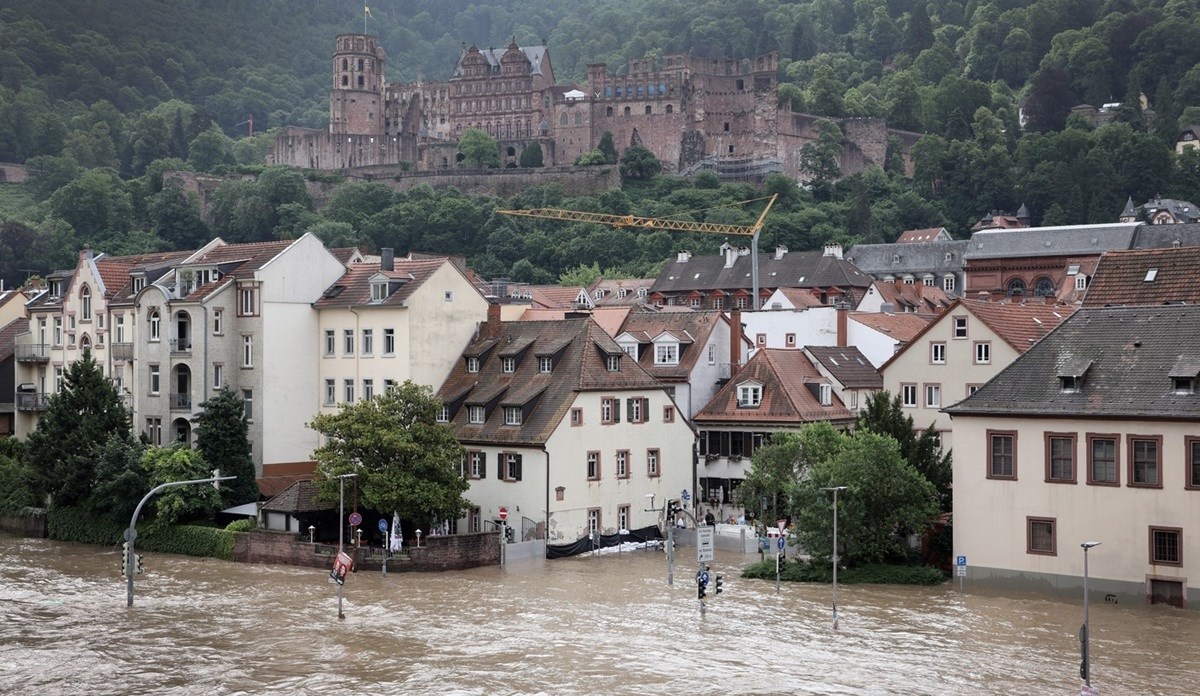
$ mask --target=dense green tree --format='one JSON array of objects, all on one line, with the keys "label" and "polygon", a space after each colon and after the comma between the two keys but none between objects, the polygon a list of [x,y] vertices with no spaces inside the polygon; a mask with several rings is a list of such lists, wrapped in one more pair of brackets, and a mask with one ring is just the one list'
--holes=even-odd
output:
[{"label": "dense green tree", "polygon": [[595,262],[590,265],[581,265],[576,267],[562,272],[559,277],[559,284],[565,287],[580,287],[587,288],[602,276],[602,272],[598,263]]},{"label": "dense green tree", "polygon": [[594,149],[583,153],[578,157],[574,163],[577,166],[593,166],[602,165],[607,163],[604,153],[598,149]]},{"label": "dense green tree", "polygon": [[[221,493],[211,485],[200,484],[174,487],[163,490],[152,499],[155,526],[163,526],[207,518],[222,508]],[[151,488],[168,482],[203,479],[211,476],[211,468],[199,451],[191,448],[181,441],[168,446],[148,448],[142,455],[141,464],[146,473],[146,482]]]},{"label": "dense green tree", "polygon": [[81,170],[76,161],[70,157],[61,157],[45,155],[31,157],[26,163],[29,177],[26,184],[30,193],[40,200],[48,199],[55,191],[73,181],[80,175]]},{"label": "dense green tree", "polygon": [[826,422],[820,422],[805,427],[796,433],[780,433],[772,436],[771,441],[756,450],[745,479],[734,493],[734,501],[748,510],[757,512],[761,521],[769,524],[790,514],[790,501],[800,480],[806,476],[810,467],[835,455],[845,444],[845,437]]},{"label": "dense green tree", "polygon": [[914,57],[918,55],[924,50],[933,45],[934,37],[926,2],[916,2],[906,17],[905,28],[902,38],[902,50]]},{"label": "dense green tree", "polygon": [[81,176],[57,190],[49,199],[49,209],[53,215],[68,222],[85,241],[98,242],[112,233],[129,229],[132,225],[133,210],[132,201],[126,185],[112,170],[95,169],[84,172]]},{"label": "dense green tree", "polygon": [[608,164],[616,164],[619,160],[619,154],[614,144],[612,132],[607,130],[602,133],[596,149],[604,156],[604,162]]},{"label": "dense green tree", "polygon": [[152,487],[148,482],[147,472],[141,461],[146,448],[139,440],[131,435],[123,437],[115,435],[108,438],[94,450],[95,470],[95,484],[84,505],[93,515],[124,524],[128,522],[140,501]]},{"label": "dense green tree", "polygon": [[131,431],[130,414],[120,400],[113,384],[105,377],[90,350],[85,348],[80,358],[65,368],[61,390],[48,399],[46,410],[39,419],[37,427],[27,438],[26,458],[35,475],[35,490],[54,505],[65,506],[78,505],[89,498],[95,479],[94,451],[111,437],[128,438]]},{"label": "dense green tree", "polygon": [[473,127],[465,130],[459,138],[458,144],[460,152],[463,156],[463,166],[470,168],[495,167],[500,167],[499,147],[496,140],[485,131]]},{"label": "dense green tree", "polygon": [[248,433],[248,421],[245,414],[245,402],[239,391],[226,384],[214,395],[200,404],[201,411],[191,419],[195,427],[196,448],[211,467],[219,468],[222,475],[238,476],[235,480],[222,482],[220,490],[222,506],[229,507],[257,501],[260,496]]},{"label": "dense green tree", "polygon": [[836,74],[831,66],[823,65],[816,70],[809,91],[809,95],[807,100],[808,108],[815,114],[836,118],[844,115],[844,108],[843,97],[846,91],[846,85]]},{"label": "dense green tree", "polygon": [[870,395],[858,416],[856,424],[856,431],[868,431],[892,437],[898,442],[902,458],[925,477],[937,491],[943,511],[950,511],[952,502],[952,454],[949,450],[943,454],[940,450],[939,437],[931,423],[923,430],[919,430],[912,417],[904,411],[899,396],[883,391]]},{"label": "dense green tree", "polygon": [[221,131],[215,128],[200,132],[186,147],[187,158],[190,164],[198,171],[209,172],[219,167],[233,164],[235,160],[232,151],[232,140]]},{"label": "dense green tree", "polygon": [[462,496],[469,486],[457,469],[466,453],[448,425],[435,422],[440,405],[429,388],[407,381],[374,399],[347,405],[336,413],[316,415],[310,426],[322,435],[325,443],[315,451],[321,495],[325,500],[338,500],[337,475],[357,472],[362,503],[370,508],[382,512],[392,510],[423,528],[438,520],[456,519],[466,510],[467,502]]},{"label": "dense green tree", "polygon": [[1070,83],[1068,74],[1062,69],[1046,65],[1033,76],[1025,107],[1028,119],[1026,130],[1034,132],[1044,132],[1064,129],[1068,112],[1077,100]]},{"label": "dense green tree", "polygon": [[521,153],[519,163],[522,168],[535,168],[543,166],[543,154],[541,146],[538,142],[534,141],[524,148]]},{"label": "dense green tree", "polygon": [[185,193],[177,177],[169,182],[158,193],[151,195],[146,204],[146,213],[152,232],[178,249],[197,248],[205,243],[210,236],[208,228],[200,218],[198,200],[194,194]]},{"label": "dense green tree", "polygon": [[840,160],[844,138],[838,123],[825,119],[821,119],[816,122],[817,140],[806,144],[801,148],[800,159],[801,168],[810,176],[809,180],[814,194],[818,200],[828,200],[831,194],[833,184],[840,175]]},{"label": "dense green tree", "polygon": [[620,163],[621,175],[623,179],[644,180],[654,177],[662,170],[662,164],[649,149],[639,145],[630,148],[621,156]]},{"label": "dense green tree", "polygon": [[15,438],[8,438],[0,442],[0,511],[17,511],[26,507],[36,507],[43,503],[36,494],[34,473],[26,463],[23,454],[23,443]]}]

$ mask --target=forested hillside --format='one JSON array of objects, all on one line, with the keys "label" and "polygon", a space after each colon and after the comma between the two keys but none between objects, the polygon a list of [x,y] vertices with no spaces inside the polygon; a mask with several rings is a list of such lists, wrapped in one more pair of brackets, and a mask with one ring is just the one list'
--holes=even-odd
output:
[{"label": "forested hillside", "polygon": [[[499,46],[514,36],[522,44],[547,42],[559,81],[584,79],[587,64],[678,52],[741,58],[772,50],[780,52],[780,102],[795,110],[830,117],[876,116],[895,127],[929,134],[913,150],[914,175],[906,178],[897,164],[842,179],[830,170],[808,191],[771,183],[789,195],[768,221],[767,243],[784,242],[794,249],[813,248],[825,241],[889,241],[904,228],[944,224],[959,236],[985,211],[1028,205],[1038,223],[1111,222],[1131,195],[1138,203],[1154,195],[1200,199],[1200,155],[1175,156],[1172,146],[1181,126],[1200,122],[1200,3],[1195,0],[970,0],[505,0],[489,3],[460,0],[388,0],[372,4],[365,30],[380,37],[388,53],[388,79],[445,79],[463,42]],[[257,131],[290,124],[324,126],[333,35],[365,27],[361,4],[328,0],[130,0],[115,2],[9,0],[0,11],[0,161],[27,162],[34,175],[27,185],[0,184],[0,275],[10,282],[69,263],[82,243],[117,253],[192,245],[214,234],[239,241],[316,232],[332,242],[464,253],[484,272],[546,280],[581,264],[647,274],[676,247],[702,250],[722,242],[500,219],[490,213],[500,202],[451,193],[386,193],[370,186],[353,186],[326,211],[314,212],[297,172],[271,172],[257,181],[232,181],[219,191],[210,225],[200,221],[193,201],[162,180],[161,171],[177,168],[220,173],[261,163],[274,134],[245,138],[247,116],[253,114]],[[580,208],[675,216],[711,206],[714,195],[729,202],[761,195],[747,187],[657,177],[591,199],[565,200],[552,189],[525,195]],[[1098,128],[1068,111],[1078,103],[1117,103],[1112,124]],[[751,212],[693,213],[742,219]],[[1029,120],[1022,129],[1017,117],[1021,103]]]}]

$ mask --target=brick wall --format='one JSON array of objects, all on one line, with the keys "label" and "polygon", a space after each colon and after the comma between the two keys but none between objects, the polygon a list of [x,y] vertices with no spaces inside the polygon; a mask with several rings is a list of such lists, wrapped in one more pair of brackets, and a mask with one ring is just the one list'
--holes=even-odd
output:
[{"label": "brick wall", "polygon": [[[497,532],[423,538],[421,548],[406,547],[407,558],[395,558],[388,563],[389,571],[403,571],[426,572],[465,569],[499,564],[499,542]],[[329,569],[332,564],[332,556],[335,547],[301,541],[292,533],[256,531],[237,534],[234,550],[234,561],[246,563],[267,563]],[[356,559],[356,567],[360,570],[380,570],[380,558],[372,559],[354,549],[347,549]]]},{"label": "brick wall", "polygon": [[22,515],[18,514],[10,514],[0,515],[0,530],[14,535],[32,538],[46,538],[45,512],[37,512]]}]

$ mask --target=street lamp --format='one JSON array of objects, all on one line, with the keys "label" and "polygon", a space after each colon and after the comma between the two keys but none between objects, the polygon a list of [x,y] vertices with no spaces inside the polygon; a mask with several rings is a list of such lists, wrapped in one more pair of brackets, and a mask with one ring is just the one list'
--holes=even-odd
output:
[{"label": "street lamp", "polygon": [[1088,553],[1089,549],[1099,546],[1102,542],[1097,541],[1081,542],[1081,547],[1084,553],[1083,595],[1084,613],[1084,622],[1080,630],[1081,654],[1080,674],[1084,681],[1085,685],[1090,687],[1089,629],[1089,592]]},{"label": "street lamp", "polygon": [[[344,531],[344,483],[345,479],[357,477],[357,473],[347,473],[338,475],[339,481],[339,525],[338,552],[339,557],[343,551]],[[339,583],[338,590],[338,619],[345,619],[342,607],[343,599],[343,585]]]},{"label": "street lamp", "polygon": [[310,536],[310,544],[314,542],[314,539],[315,525],[310,525],[308,529]]},{"label": "street lamp", "polygon": [[837,587],[838,551],[838,520],[837,511],[838,491],[846,490],[847,486],[838,486],[834,487],[824,487],[820,490],[833,492],[833,541],[832,564],[832,612],[833,626],[834,630],[838,630],[837,597]]}]

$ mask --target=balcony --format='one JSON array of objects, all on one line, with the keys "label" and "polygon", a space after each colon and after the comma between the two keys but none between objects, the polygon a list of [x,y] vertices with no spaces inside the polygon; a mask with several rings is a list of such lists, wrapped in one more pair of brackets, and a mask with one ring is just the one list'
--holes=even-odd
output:
[{"label": "balcony", "polygon": [[45,363],[49,361],[50,353],[50,348],[49,344],[40,343],[36,344],[15,344],[15,354],[18,362],[29,363]]},{"label": "balcony", "polygon": [[123,361],[131,361],[134,357],[133,343],[111,343],[112,356],[114,360]]},{"label": "balcony", "polygon": [[16,407],[18,411],[31,412],[41,412],[46,410],[50,394],[32,392],[18,392],[16,395]]},{"label": "balcony", "polygon": [[170,404],[169,408],[172,410],[191,410],[192,399],[189,393],[171,393],[169,396],[170,400]]},{"label": "balcony", "polygon": [[169,341],[171,354],[189,353],[191,352],[192,344],[189,338],[174,338]]}]

